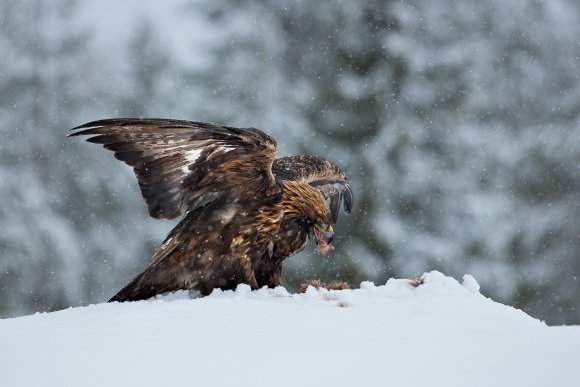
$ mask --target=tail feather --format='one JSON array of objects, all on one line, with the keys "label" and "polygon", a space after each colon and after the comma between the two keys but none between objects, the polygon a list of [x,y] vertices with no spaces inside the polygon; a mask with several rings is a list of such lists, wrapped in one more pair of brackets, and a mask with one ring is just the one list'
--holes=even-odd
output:
[{"label": "tail feather", "polygon": [[156,270],[156,265],[152,265],[146,269],[132,280],[107,302],[120,302],[144,300],[159,294],[176,289],[168,289],[167,284],[163,284],[152,281]]},{"label": "tail feather", "polygon": [[143,271],[134,278],[107,302],[119,302],[144,300],[165,292],[178,290],[179,286],[175,280],[175,270],[179,270],[180,266],[168,264],[168,259],[177,253],[178,254],[184,252],[179,248],[181,239],[180,234],[188,218],[187,216],[171,231],[162,245],[155,253]]},{"label": "tail feather", "polygon": [[108,302],[120,302],[133,301],[144,300],[152,297],[155,295],[160,293],[155,286],[148,286],[144,288],[138,284],[137,278],[132,281],[124,287],[117,293],[113,297],[108,300]]}]

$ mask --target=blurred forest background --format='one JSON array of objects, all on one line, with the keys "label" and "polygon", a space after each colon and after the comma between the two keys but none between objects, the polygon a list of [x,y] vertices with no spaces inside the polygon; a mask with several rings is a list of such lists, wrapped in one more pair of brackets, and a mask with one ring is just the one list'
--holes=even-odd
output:
[{"label": "blurred forest background", "polygon": [[577,0],[369,1],[302,1],[214,0],[151,2],[5,0],[0,3],[0,305],[1,318],[105,301],[136,274],[175,223],[149,219],[131,170],[100,147],[67,137],[67,129],[91,120],[114,117],[166,117],[262,128],[277,139],[283,155],[308,152],[332,159],[346,170],[356,194],[355,214],[339,219],[335,252],[321,257],[311,249],[286,261],[283,283],[294,292],[302,280],[313,278],[384,282],[391,277],[416,277],[435,268],[458,278],[469,272],[481,283],[483,294],[521,309],[552,324],[580,323],[580,4]]}]

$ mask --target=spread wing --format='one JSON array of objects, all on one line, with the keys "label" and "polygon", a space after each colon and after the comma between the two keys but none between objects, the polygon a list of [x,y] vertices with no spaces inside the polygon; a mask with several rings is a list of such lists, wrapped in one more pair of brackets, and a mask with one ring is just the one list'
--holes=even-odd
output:
[{"label": "spread wing", "polygon": [[277,145],[274,139],[255,128],[234,128],[199,122],[163,119],[107,119],[87,123],[72,129],[77,131],[70,136],[93,135],[87,141],[99,144],[114,152],[116,158],[133,167],[144,199],[148,207],[150,216],[160,219],[171,219],[216,200],[255,200],[257,195],[272,195],[279,190],[271,171],[272,164],[277,152]]},{"label": "spread wing", "polygon": [[328,201],[332,216],[333,223],[336,223],[341,202],[342,202],[345,212],[350,213],[353,205],[353,193],[351,188],[347,183],[347,178],[343,172],[333,163],[318,156],[303,155],[299,156],[284,157],[274,160],[272,167],[272,171],[276,178],[287,180],[301,180],[320,190],[324,196]]}]

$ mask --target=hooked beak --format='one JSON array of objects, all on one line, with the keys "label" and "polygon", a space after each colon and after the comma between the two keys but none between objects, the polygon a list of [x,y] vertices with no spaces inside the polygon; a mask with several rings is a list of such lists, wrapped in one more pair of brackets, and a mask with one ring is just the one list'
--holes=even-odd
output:
[{"label": "hooked beak", "polygon": [[334,236],[334,231],[332,225],[320,224],[316,224],[314,227],[315,238],[316,244],[319,244],[322,240],[326,245],[330,245],[333,240]]}]

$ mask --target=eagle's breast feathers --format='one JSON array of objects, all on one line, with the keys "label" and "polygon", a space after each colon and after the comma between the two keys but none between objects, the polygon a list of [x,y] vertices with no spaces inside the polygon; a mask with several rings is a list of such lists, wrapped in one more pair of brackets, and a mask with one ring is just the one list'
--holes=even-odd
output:
[{"label": "eagle's breast feathers", "polygon": [[316,156],[295,156],[276,159],[277,145],[274,139],[255,128],[242,129],[197,122],[157,119],[112,119],[91,122],[76,128],[72,135],[93,135],[87,141],[101,144],[115,153],[115,157],[133,168],[150,215],[159,219],[183,218],[169,234],[141,273],[110,300],[120,301],[144,299],[160,293],[182,289],[193,289],[208,295],[214,288],[231,289],[244,282],[255,288],[279,285],[283,259],[305,248],[308,238],[315,240],[321,253],[332,249],[332,224],[336,223],[341,202],[347,212],[351,211],[353,200],[352,191],[343,172],[333,163]]}]

